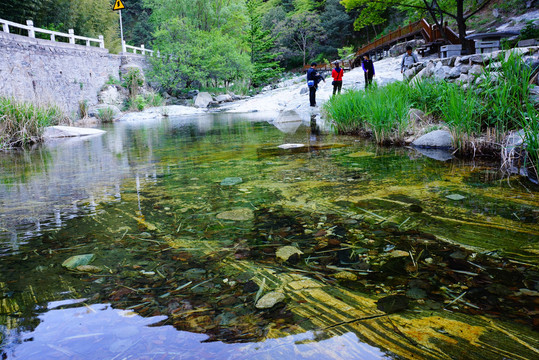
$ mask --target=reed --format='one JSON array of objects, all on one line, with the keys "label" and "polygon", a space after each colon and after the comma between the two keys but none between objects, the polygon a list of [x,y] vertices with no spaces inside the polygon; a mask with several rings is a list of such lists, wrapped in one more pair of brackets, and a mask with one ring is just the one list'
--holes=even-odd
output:
[{"label": "reed", "polygon": [[48,126],[55,125],[68,122],[68,119],[60,108],[56,106],[46,106],[16,101],[10,98],[4,97],[0,97],[0,149],[5,149],[19,146],[23,146],[41,141],[44,128]]},{"label": "reed", "polygon": [[460,152],[467,152],[475,148],[473,141],[477,136],[481,134],[481,128],[482,124],[480,118],[481,103],[479,97],[471,90],[465,90],[454,84],[446,83],[443,89],[443,100],[439,105],[439,109],[452,135],[454,148],[459,149]]},{"label": "reed", "polygon": [[98,109],[97,114],[97,118],[98,118],[103,122],[112,122],[114,118],[114,110],[108,107],[106,108],[102,108]]},{"label": "reed", "polygon": [[367,92],[355,90],[345,92],[341,95],[332,97],[324,107],[325,113],[333,120],[336,130],[340,133],[355,133],[370,132],[379,144],[401,142],[409,125],[408,114],[410,107],[410,99],[408,95],[407,85],[401,82],[397,82],[388,85],[383,88],[373,85]]},{"label": "reed", "polygon": [[524,131],[525,136],[524,137],[529,163],[526,164],[528,174],[537,180],[539,177],[539,127],[539,111],[534,108],[531,104],[527,104],[526,111],[522,112],[521,115],[519,124]]}]

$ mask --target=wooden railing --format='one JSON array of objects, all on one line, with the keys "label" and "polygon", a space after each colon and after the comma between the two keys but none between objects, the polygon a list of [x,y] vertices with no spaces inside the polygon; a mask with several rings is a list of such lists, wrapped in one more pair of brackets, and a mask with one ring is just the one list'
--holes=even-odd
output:
[{"label": "wooden railing", "polygon": [[76,44],[76,41],[84,41],[88,48],[92,43],[96,43],[100,48],[104,48],[104,40],[102,35],[99,35],[98,38],[92,38],[81,36],[75,35],[73,29],[69,29],[67,33],[63,33],[41,28],[34,27],[32,20],[27,20],[25,25],[20,24],[9,21],[8,20],[0,19],[0,24],[2,24],[2,30],[6,33],[10,33],[10,27],[15,28],[22,29],[27,31],[28,37],[32,38],[36,38],[36,33],[41,33],[46,34],[50,36],[50,41],[55,42],[57,37],[62,37],[68,39],[70,44]]},{"label": "wooden railing", "polygon": [[[328,71],[333,69],[333,63],[323,63],[317,65],[317,70],[322,71]],[[340,64],[340,67],[344,69],[344,70],[348,70],[352,69],[352,60],[338,60]],[[310,68],[310,65],[306,65],[302,68],[303,72],[304,72]]]},{"label": "wooden railing", "polygon": [[[443,39],[443,35],[438,26],[428,24],[425,18],[404,27],[400,27],[396,30],[360,48],[356,53],[356,57],[370,52],[386,44],[409,36],[415,33],[421,33],[427,42],[433,42],[439,39]],[[449,42],[452,44],[459,44],[460,42],[458,35],[448,27],[444,26],[445,33]]]}]

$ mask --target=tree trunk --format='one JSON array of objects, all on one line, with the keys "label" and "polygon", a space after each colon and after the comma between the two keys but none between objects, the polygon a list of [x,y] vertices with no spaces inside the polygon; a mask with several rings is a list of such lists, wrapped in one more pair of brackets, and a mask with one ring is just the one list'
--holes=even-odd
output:
[{"label": "tree trunk", "polygon": [[457,0],[457,14],[456,18],[458,29],[459,39],[462,45],[463,50],[465,50],[465,53],[469,54],[470,53],[470,49],[468,41],[466,39],[466,21],[464,15],[464,0]]}]

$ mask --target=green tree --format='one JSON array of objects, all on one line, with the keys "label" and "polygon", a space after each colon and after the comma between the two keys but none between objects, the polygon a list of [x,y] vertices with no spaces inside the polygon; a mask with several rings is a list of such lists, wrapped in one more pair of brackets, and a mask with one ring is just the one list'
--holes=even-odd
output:
[{"label": "green tree", "polygon": [[261,18],[263,17],[257,12],[262,2],[261,0],[247,0],[246,4],[249,20],[249,25],[247,35],[247,39],[250,49],[250,59],[253,66],[253,72],[251,78],[251,86],[258,87],[265,84],[270,80],[279,76],[282,70],[276,58],[281,54],[272,52],[275,42],[272,37],[270,30],[263,30]]},{"label": "green tree", "polygon": [[188,19],[175,17],[162,24],[155,34],[154,49],[160,51],[160,56],[150,58],[153,67],[149,75],[150,80],[160,85],[163,90],[172,93],[200,84],[217,86],[222,83],[226,86],[235,79],[249,78],[251,74],[251,68],[248,53],[243,51],[238,39],[222,33],[219,29],[208,31],[201,30],[189,23]]},{"label": "green tree", "polygon": [[325,32],[326,37],[325,44],[321,49],[324,52],[329,55],[337,55],[337,49],[345,45],[349,39],[351,39],[353,35],[353,24],[354,20],[350,15],[346,13],[344,6],[340,2],[340,0],[327,0],[325,4],[325,8],[321,15],[321,25]]},{"label": "green tree", "polygon": [[394,8],[402,10],[412,10],[423,14],[428,13],[433,21],[438,25],[444,24],[444,16],[453,19],[457,25],[460,42],[466,46],[466,21],[471,17],[491,3],[493,0],[341,0],[347,10],[360,9],[359,15],[354,24],[357,30],[367,25],[382,23],[385,19],[383,15],[386,10],[390,8]]},{"label": "green tree", "polygon": [[318,15],[310,12],[304,13],[297,13],[287,18],[276,26],[275,30],[280,36],[280,42],[283,50],[285,51],[293,48],[297,50],[302,57],[303,65],[305,65],[307,57],[313,55],[315,44],[319,43],[325,39],[324,30],[321,25],[320,19]]}]

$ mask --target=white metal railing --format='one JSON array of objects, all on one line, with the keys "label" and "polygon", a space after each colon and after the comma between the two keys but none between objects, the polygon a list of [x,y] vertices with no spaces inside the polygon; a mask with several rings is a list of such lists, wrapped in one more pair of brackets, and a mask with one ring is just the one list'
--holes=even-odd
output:
[{"label": "white metal railing", "polygon": [[2,30],[7,33],[10,33],[10,27],[22,29],[27,30],[29,38],[36,38],[36,33],[42,33],[50,35],[50,41],[56,41],[56,37],[68,38],[70,44],[76,44],[76,40],[85,41],[86,46],[91,46],[91,43],[97,43],[100,48],[104,48],[104,39],[102,35],[98,35],[98,39],[75,35],[73,29],[69,29],[67,34],[46,29],[37,28],[33,26],[33,20],[27,20],[25,25],[20,24],[9,21],[8,20],[0,19],[0,24],[2,24]]},{"label": "white metal railing", "polygon": [[[144,45],[143,44],[139,47],[132,46],[126,44],[125,40],[123,40],[122,43],[122,52],[124,53],[128,53],[128,50],[132,50],[133,55],[134,54],[138,54],[140,50],[140,54],[144,55],[147,53],[151,56],[155,55],[153,50],[146,49]],[[158,58],[159,57],[159,53],[157,53]]]}]

